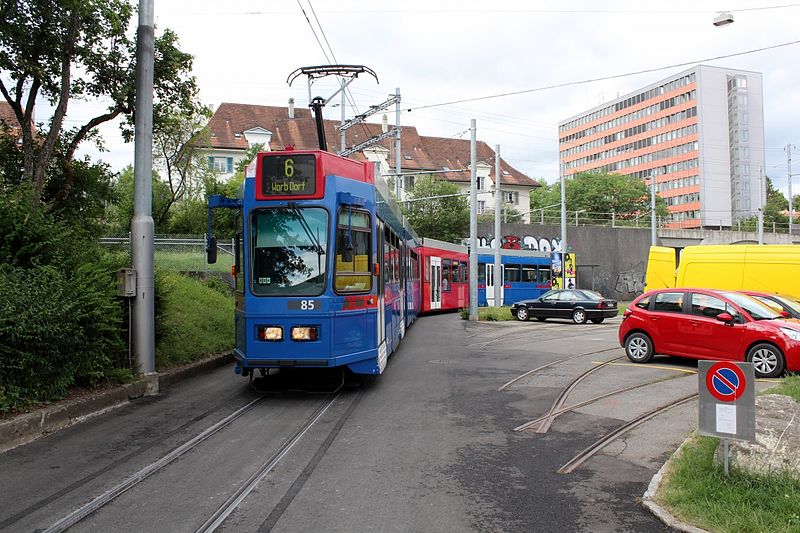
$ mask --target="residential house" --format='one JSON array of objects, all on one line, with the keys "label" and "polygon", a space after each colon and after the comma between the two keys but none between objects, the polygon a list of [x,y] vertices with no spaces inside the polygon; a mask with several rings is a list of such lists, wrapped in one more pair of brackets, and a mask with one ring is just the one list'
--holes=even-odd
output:
[{"label": "residential house", "polygon": [[[223,102],[216,110],[209,123],[211,144],[208,154],[209,164],[224,176],[233,174],[235,167],[250,146],[261,143],[265,150],[281,150],[288,146],[298,149],[315,149],[319,147],[315,120],[310,109],[298,108],[290,101],[288,107],[264,106]],[[435,173],[435,177],[455,183],[466,193],[470,189],[470,140],[421,136],[413,126],[401,126],[401,172],[405,174],[401,183],[401,198],[405,198],[406,191],[413,186],[415,178],[426,171]],[[500,190],[503,195],[504,206],[515,209],[528,223],[530,210],[529,191],[538,186],[537,182],[515,169],[501,158]],[[495,152],[485,143],[481,141],[477,142],[478,213],[493,210],[495,187]],[[393,138],[385,139],[350,156],[354,159],[377,162],[384,176],[395,172],[395,143]],[[389,128],[384,120],[383,124],[366,123],[358,124],[346,130],[344,138],[345,147],[354,146],[380,134]],[[338,128],[341,122],[337,120],[324,120],[324,128],[329,151],[341,151],[342,135]]]}]

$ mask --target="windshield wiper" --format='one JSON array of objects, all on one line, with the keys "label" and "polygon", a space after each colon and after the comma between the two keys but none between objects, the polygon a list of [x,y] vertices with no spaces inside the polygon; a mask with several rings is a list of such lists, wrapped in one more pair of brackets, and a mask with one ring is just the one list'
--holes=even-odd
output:
[{"label": "windshield wiper", "polygon": [[288,208],[294,214],[296,218],[300,223],[309,240],[312,242],[314,251],[320,255],[325,255],[326,251],[322,247],[319,242],[319,241],[313,233],[307,221],[301,211],[295,204],[290,202]]}]

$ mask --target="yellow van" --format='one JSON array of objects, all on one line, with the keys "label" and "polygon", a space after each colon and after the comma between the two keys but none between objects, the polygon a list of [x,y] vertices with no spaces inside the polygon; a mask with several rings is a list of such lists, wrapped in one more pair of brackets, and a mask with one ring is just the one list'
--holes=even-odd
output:
[{"label": "yellow van", "polygon": [[666,247],[651,247],[648,261],[645,290],[676,287],[691,287],[734,290],[748,290],[772,293],[782,293],[800,296],[800,246],[784,245],[699,245],[686,247],[681,253],[679,263],[676,259],[675,249]]}]

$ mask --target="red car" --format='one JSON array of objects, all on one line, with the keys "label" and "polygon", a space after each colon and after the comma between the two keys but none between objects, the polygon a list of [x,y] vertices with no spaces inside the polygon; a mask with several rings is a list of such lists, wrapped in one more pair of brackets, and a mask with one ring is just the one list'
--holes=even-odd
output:
[{"label": "red car", "polygon": [[619,340],[631,362],[648,363],[656,353],[660,354],[702,359],[748,361],[753,363],[756,377],[777,377],[785,370],[800,371],[800,323],[786,320],[778,313],[757,300],[738,292],[681,288],[656,290],[642,295],[635,299],[624,313],[619,332]]}]

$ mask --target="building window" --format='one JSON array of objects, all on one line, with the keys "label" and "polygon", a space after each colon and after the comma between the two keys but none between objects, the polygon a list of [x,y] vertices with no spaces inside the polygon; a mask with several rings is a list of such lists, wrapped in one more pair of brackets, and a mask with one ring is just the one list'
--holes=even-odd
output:
[{"label": "building window", "polygon": [[485,211],[485,201],[477,201],[477,214],[483,214]]},{"label": "building window", "polygon": [[485,176],[477,176],[477,189],[480,190],[485,190]]},{"label": "building window", "polygon": [[518,202],[519,193],[517,192],[504,192],[503,195],[503,201],[506,203],[512,204],[516,205]]},{"label": "building window", "polygon": [[209,168],[214,171],[218,173],[233,173],[233,157],[217,157],[209,156],[208,159]]}]

